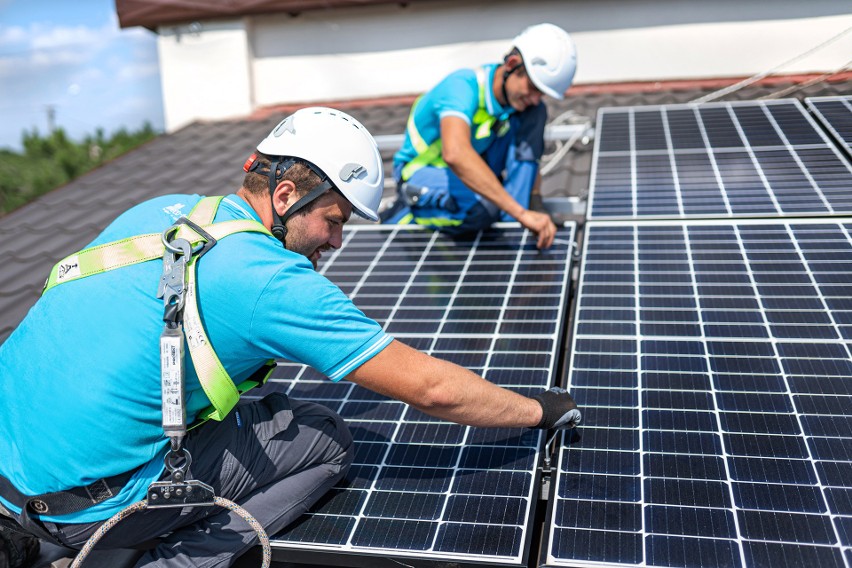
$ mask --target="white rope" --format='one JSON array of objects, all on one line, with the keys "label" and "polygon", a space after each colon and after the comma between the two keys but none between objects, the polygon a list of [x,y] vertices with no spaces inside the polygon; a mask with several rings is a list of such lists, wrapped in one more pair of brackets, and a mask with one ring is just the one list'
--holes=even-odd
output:
[{"label": "white rope", "polygon": [[[147,499],[132,504],[113,516],[97,529],[87,541],[69,568],[79,568],[88,555],[105,534],[123,519],[136,512],[147,508]],[[269,568],[271,561],[271,549],[268,537],[264,529],[254,517],[243,508],[232,501],[219,497],[213,497],[214,503],[219,506],[233,511],[246,521],[258,535],[263,551],[262,568]]]},{"label": "white rope", "polygon": [[777,99],[775,98],[784,97],[792,93],[808,87],[812,85],[823,81],[833,76],[852,68],[852,59],[837,70],[824,74],[805,82],[795,84],[791,86],[758,98],[758,100]]},{"label": "white rope", "polygon": [[852,27],[849,27],[834,36],[812,48],[786,61],[767,71],[762,72],[739,82],[724,88],[690,101],[691,104],[699,104],[711,101],[731,93],[743,88],[768,76],[773,74],[778,70],[813,53],[834,42],[852,30]]}]

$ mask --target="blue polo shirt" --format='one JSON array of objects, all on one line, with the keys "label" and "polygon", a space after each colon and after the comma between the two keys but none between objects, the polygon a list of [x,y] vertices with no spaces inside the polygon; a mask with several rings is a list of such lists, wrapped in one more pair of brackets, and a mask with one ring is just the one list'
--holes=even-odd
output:
[{"label": "blue polo shirt", "polygon": [[[41,518],[68,524],[105,520],[123,508],[145,497],[147,486],[161,475],[167,443],[161,428],[159,337],[162,330],[163,301],[155,297],[163,263],[157,259],[62,284],[46,292],[0,348],[0,472],[25,494],[33,495],[86,485],[143,466],[117,496],[76,514]],[[307,257],[284,249],[274,237],[258,233],[239,233],[222,239],[197,263],[199,308],[212,346],[235,383],[243,381],[267,360],[283,358],[306,364],[338,381],[385,348],[392,340],[376,322],[366,317],[337,286],[315,271]],[[140,234],[160,232],[191,210],[201,195],[170,195],[147,201],[123,213],[88,246],[97,245]],[[199,383],[187,349],[187,409],[189,421],[210,404]],[[222,201],[214,221],[260,218],[243,199],[233,194]],[[0,498],[5,507],[19,513],[19,509]]]},{"label": "blue polo shirt", "polygon": [[[479,88],[476,69],[461,69],[450,74],[418,100],[414,108],[414,125],[427,145],[440,138],[440,120],[447,116],[457,116],[472,126],[474,117],[479,107]],[[500,119],[504,119],[514,111],[511,106],[502,107],[496,99],[491,87],[498,64],[484,65],[486,79],[485,100],[488,113]],[[394,156],[394,165],[409,163],[417,154],[407,132],[401,149]],[[479,139],[475,139],[475,129],[471,127],[471,144],[477,153],[482,154],[491,144],[496,136],[496,132],[492,132],[491,136]]]}]

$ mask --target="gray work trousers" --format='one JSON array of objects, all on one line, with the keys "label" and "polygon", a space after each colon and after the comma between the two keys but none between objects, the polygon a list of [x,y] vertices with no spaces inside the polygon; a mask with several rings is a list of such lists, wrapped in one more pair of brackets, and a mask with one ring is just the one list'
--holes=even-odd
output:
[{"label": "gray work trousers", "polygon": [[[345,475],[352,460],[352,438],[343,420],[332,411],[320,405],[291,399],[277,392],[257,401],[240,403],[222,422],[211,421],[191,431],[184,444],[192,456],[188,479],[196,479],[212,485],[215,495],[235,502],[251,513],[271,536],[293,522]],[[113,527],[98,544],[97,548],[132,548],[153,539],[160,541],[138,560],[136,567],[202,568],[230,566],[257,541],[256,532],[234,512],[218,507],[195,507],[182,509],[148,509],[130,515]],[[45,522],[45,526],[61,543],[78,550],[102,523],[60,524]]]}]

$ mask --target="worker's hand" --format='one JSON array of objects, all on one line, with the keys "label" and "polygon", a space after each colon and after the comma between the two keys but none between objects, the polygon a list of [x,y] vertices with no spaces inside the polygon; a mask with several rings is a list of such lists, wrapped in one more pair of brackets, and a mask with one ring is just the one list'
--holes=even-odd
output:
[{"label": "worker's hand", "polygon": [[518,217],[518,221],[526,228],[537,235],[537,248],[542,249],[549,248],[552,244],[556,234],[557,228],[548,214],[533,211],[529,209],[525,209],[523,213]]},{"label": "worker's hand", "polygon": [[567,429],[572,428],[580,423],[582,416],[574,400],[566,390],[558,387],[552,387],[552,388],[532,397],[534,400],[538,401],[542,408],[542,420],[533,428],[546,429]]}]

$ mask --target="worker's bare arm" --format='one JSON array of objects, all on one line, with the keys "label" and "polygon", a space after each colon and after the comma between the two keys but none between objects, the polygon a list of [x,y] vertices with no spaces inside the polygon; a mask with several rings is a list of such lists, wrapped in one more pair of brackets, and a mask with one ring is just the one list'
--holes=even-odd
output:
[{"label": "worker's bare arm", "polygon": [[533,427],[542,420],[542,407],[537,401],[497,386],[458,365],[431,357],[398,341],[393,341],[388,347],[349,375],[349,380],[373,391],[407,403],[430,415],[466,425],[498,427]]},{"label": "worker's bare arm", "polygon": [[[462,119],[456,116],[447,116],[441,119],[441,134],[442,158],[452,170],[466,186],[491,202],[517,220],[525,227],[535,233],[538,237],[537,248],[547,248],[551,246],[556,232],[556,228],[549,216],[539,212],[526,209],[509,194],[481,156],[475,151],[470,142],[470,126]],[[540,183],[539,177],[536,183]]]}]

